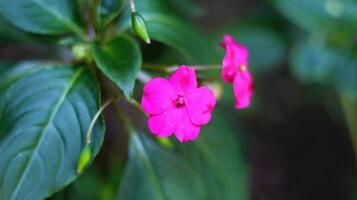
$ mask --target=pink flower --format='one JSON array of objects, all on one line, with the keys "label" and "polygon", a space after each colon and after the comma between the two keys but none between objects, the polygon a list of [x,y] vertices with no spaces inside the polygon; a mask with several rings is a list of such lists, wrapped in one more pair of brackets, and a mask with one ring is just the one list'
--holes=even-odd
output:
[{"label": "pink flower", "polygon": [[248,69],[248,55],[249,57],[248,49],[244,46],[236,42],[231,35],[224,35],[223,40],[222,47],[226,50],[226,54],[223,60],[222,73],[222,79],[227,83],[233,83],[234,94],[236,98],[236,102],[235,107],[238,109],[247,108],[250,104],[251,98],[253,94],[253,90],[254,86],[253,79]]},{"label": "pink flower", "polygon": [[242,109],[248,107],[249,107],[253,93],[254,85],[253,80],[251,74],[248,70],[240,70],[235,76],[233,84],[233,89],[236,100],[235,107],[238,109]]},{"label": "pink flower", "polygon": [[211,118],[211,113],[216,104],[216,100],[211,90],[207,87],[197,87],[197,81],[196,74],[193,68],[182,65],[172,74],[168,80],[163,78],[154,78],[145,84],[141,103],[144,111],[149,114],[148,124],[150,131],[159,137],[167,137],[175,133],[180,142],[184,142],[197,139],[201,127],[209,122]]}]

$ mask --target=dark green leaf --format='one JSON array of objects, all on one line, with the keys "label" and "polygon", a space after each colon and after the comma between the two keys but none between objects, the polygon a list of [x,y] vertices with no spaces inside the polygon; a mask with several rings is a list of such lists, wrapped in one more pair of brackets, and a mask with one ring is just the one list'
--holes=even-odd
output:
[{"label": "dark green leaf", "polygon": [[355,58],[346,57],[345,63],[340,65],[338,69],[337,76],[337,88],[345,92],[345,93],[349,93],[353,98],[357,99],[357,77],[356,79],[357,71],[357,59]]},{"label": "dark green leaf", "polygon": [[106,76],[107,76],[112,80],[122,89],[126,96],[131,96],[134,87],[136,76],[140,69],[142,63],[141,58],[141,54],[139,46],[132,38],[126,36],[122,36],[114,39],[104,44],[95,43],[92,48],[94,55],[95,60],[98,66]]},{"label": "dark green leaf", "polygon": [[[0,161],[0,199],[44,199],[67,185],[77,177],[76,170],[80,153],[85,145],[85,135],[92,119],[99,107],[99,87],[94,77],[85,68],[59,65],[46,65],[38,63],[22,63],[18,64],[0,64],[0,149],[2,153]],[[94,128],[92,135],[92,159],[98,152],[103,140],[104,122],[101,118]]]},{"label": "dark green leaf", "polygon": [[317,45],[314,45],[306,41],[302,41],[297,43],[297,44],[293,49],[290,56],[290,65],[292,70],[297,78],[305,82],[315,82],[324,83],[334,81],[331,78],[332,71],[334,67],[332,61],[333,59],[331,53],[322,47]]},{"label": "dark green leaf", "polygon": [[195,0],[165,0],[170,4],[171,4],[172,9],[174,9],[183,14],[183,15],[187,15],[191,16],[196,17],[202,16],[205,12],[200,4]]},{"label": "dark green leaf", "polygon": [[105,24],[112,20],[114,18],[119,15],[120,12],[123,8],[125,2],[129,2],[125,0],[102,0],[100,6],[98,7],[98,11],[101,16],[104,23]]},{"label": "dark green leaf", "polygon": [[130,142],[130,150],[129,159],[126,170],[119,193],[119,199],[132,200],[163,200],[167,199],[174,200],[192,200],[203,199],[203,189],[200,180],[198,179],[196,171],[193,170],[188,163],[169,149],[166,149],[153,141],[147,136],[143,134],[138,134],[134,133],[131,137]]},{"label": "dark green leaf", "polygon": [[0,11],[7,19],[9,21],[19,28],[30,32],[44,34],[58,34],[68,32],[74,32],[78,34],[84,34],[80,28],[76,23],[75,17],[74,10],[75,1],[71,0],[24,0],[10,0],[12,1],[4,0],[0,0]]},{"label": "dark green leaf", "polygon": [[[172,11],[164,0],[136,0],[136,6],[137,12],[145,19],[150,38],[163,43],[181,52],[191,63],[208,64],[217,61],[217,52],[218,44],[212,44],[197,28],[181,19],[176,15]],[[130,28],[130,10],[128,7],[122,19],[119,24],[119,28],[122,30],[126,30]]]},{"label": "dark green leaf", "polygon": [[352,190],[353,188],[352,195],[352,199],[357,199],[357,179],[355,175],[354,179],[355,177],[354,181],[353,186]]},{"label": "dark green leaf", "polygon": [[31,35],[21,31],[7,22],[4,18],[0,16],[0,42],[2,43],[15,42],[13,41],[20,42],[27,42],[35,40],[35,38]]},{"label": "dark green leaf", "polygon": [[353,52],[340,50],[339,48],[330,46],[324,43],[309,41],[300,41],[294,48],[290,56],[290,65],[293,72],[296,77],[303,82],[325,84],[327,85],[332,84],[336,88],[352,94],[357,97],[357,79],[355,78],[357,73],[357,59],[354,57]]},{"label": "dark green leaf", "polygon": [[[221,107],[216,107],[213,120],[206,126],[202,128],[200,135],[196,142],[185,144],[179,144],[180,153],[186,157],[188,163],[194,166],[196,171],[200,172],[201,180],[204,184],[205,192],[205,198],[202,199],[211,200],[221,199],[228,200],[249,200],[249,186],[247,165],[243,158],[242,141],[242,131],[240,127],[232,127],[232,124],[238,124],[233,120],[235,115],[229,115],[222,111]],[[236,137],[238,134],[240,138]]]},{"label": "dark green leaf", "polygon": [[357,30],[357,11],[356,13],[357,4],[355,0],[288,0],[290,1],[282,0],[273,0],[276,6],[280,12],[294,23],[300,27],[308,31],[336,31],[337,26],[339,31],[346,30],[348,31]]}]

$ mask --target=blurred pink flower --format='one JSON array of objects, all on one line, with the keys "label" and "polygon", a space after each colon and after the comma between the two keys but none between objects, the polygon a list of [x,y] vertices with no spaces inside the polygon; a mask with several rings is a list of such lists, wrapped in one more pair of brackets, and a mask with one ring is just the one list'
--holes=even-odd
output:
[{"label": "blurred pink flower", "polygon": [[248,70],[242,70],[237,73],[236,73],[233,84],[233,89],[236,100],[235,107],[238,109],[242,109],[248,107],[249,107],[253,93],[254,86],[253,81],[251,74]]},{"label": "blurred pink flower", "polygon": [[196,74],[193,68],[182,65],[172,74],[168,80],[163,78],[154,78],[145,84],[141,103],[144,111],[149,114],[148,124],[150,131],[159,137],[167,137],[175,133],[177,138],[180,142],[184,142],[197,139],[201,127],[209,122],[211,118],[211,113],[216,104],[216,100],[211,90],[207,87],[197,87],[197,81]]},{"label": "blurred pink flower", "polygon": [[223,59],[222,74],[222,79],[227,83],[233,83],[233,88],[236,101],[235,107],[238,109],[247,108],[250,104],[251,98],[253,94],[254,85],[253,80],[251,74],[248,70],[248,55],[249,57],[248,49],[244,46],[236,42],[231,35],[225,34],[223,40],[222,47],[226,50],[226,54]]}]

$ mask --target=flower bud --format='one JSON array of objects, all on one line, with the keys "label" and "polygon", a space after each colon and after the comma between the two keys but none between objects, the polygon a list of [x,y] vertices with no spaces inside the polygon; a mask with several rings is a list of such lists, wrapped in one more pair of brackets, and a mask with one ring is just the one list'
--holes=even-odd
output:
[{"label": "flower bud", "polygon": [[157,138],[159,143],[164,147],[170,149],[174,147],[174,144],[169,140],[171,139],[165,138]]},{"label": "flower bud", "polygon": [[217,82],[208,82],[204,84],[211,89],[216,99],[220,99],[221,98],[223,93],[223,89],[221,84]]},{"label": "flower bud", "polygon": [[89,144],[86,144],[86,145],[81,152],[78,162],[77,167],[77,174],[81,174],[83,171],[88,165],[91,159],[92,153],[91,149]]},{"label": "flower bud", "polygon": [[74,45],[73,44],[71,51],[72,49],[72,53],[75,61],[76,60],[77,61],[86,60],[90,59],[91,55],[90,54],[90,50],[88,46],[85,44],[79,43]]},{"label": "flower bud", "polygon": [[136,12],[133,12],[131,17],[132,21],[132,26],[136,34],[148,44],[150,44],[150,39],[147,31],[146,24],[145,20],[144,19],[141,15]]}]

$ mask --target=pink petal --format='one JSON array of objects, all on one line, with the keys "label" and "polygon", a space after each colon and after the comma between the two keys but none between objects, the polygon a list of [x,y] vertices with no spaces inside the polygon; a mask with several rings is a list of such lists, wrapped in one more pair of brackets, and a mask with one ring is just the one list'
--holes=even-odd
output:
[{"label": "pink petal", "polygon": [[234,94],[236,98],[236,103],[235,107],[238,109],[246,108],[250,105],[252,94],[253,96],[253,89],[254,85],[252,77],[249,71],[247,70],[243,70],[245,71],[239,71],[236,75],[234,79],[233,86]]},{"label": "pink petal", "polygon": [[180,114],[180,112],[176,109],[172,109],[174,110],[167,111],[163,113],[155,115],[149,115],[148,124],[149,130],[153,133],[159,137],[167,137],[174,133],[176,129],[179,122],[178,120],[181,119]]},{"label": "pink petal", "polygon": [[226,50],[226,54],[223,60],[222,67],[222,74],[221,74],[223,79],[226,83],[230,83],[233,82],[236,73],[239,69],[239,67],[243,66],[247,67],[248,65],[248,50],[245,46],[240,44],[236,42],[232,36],[227,34],[228,35],[224,35],[222,46]]},{"label": "pink petal", "polygon": [[193,68],[182,65],[170,76],[169,80],[171,84],[177,92],[181,94],[181,95],[191,91],[197,88],[197,79],[195,71]]},{"label": "pink petal", "polygon": [[143,95],[141,103],[144,111],[150,114],[159,114],[164,112],[173,108],[172,100],[176,97],[176,94],[174,90],[169,81],[163,78],[155,78],[146,83],[143,90]]},{"label": "pink petal", "polygon": [[188,115],[192,123],[197,126],[201,126],[206,124],[210,121],[211,117],[211,113],[216,104],[216,100],[214,95],[212,91],[207,87],[200,87],[191,93],[186,95],[185,98],[185,103]]},{"label": "pink petal", "polygon": [[200,127],[198,126],[193,125],[189,119],[189,118],[186,112],[185,113],[185,109],[180,109],[181,113],[180,111],[177,127],[175,133],[177,138],[180,142],[184,142],[191,141],[197,139],[198,135],[199,135]]}]

